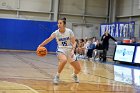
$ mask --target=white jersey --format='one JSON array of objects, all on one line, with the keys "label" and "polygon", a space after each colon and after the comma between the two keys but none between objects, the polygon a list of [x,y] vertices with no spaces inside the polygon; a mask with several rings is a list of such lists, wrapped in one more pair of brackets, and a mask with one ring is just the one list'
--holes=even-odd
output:
[{"label": "white jersey", "polygon": [[75,36],[74,35],[72,31],[73,30],[71,30],[67,28],[65,28],[65,32],[63,33],[59,32],[59,29],[52,33],[52,35],[54,35],[56,39],[58,46],[58,48],[63,47],[72,47],[71,43],[70,39],[71,41],[71,37]]}]

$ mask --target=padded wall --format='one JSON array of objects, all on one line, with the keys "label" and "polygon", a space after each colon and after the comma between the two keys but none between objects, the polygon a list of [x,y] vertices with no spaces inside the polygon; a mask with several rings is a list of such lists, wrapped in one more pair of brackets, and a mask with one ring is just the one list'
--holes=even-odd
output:
[{"label": "padded wall", "polygon": [[[37,46],[43,41],[51,35],[51,33],[57,29],[57,22],[51,22],[39,21],[25,20],[9,19],[0,19],[0,49],[5,49],[22,50],[36,50]],[[57,46],[55,38],[53,41],[52,41],[48,44],[46,46],[49,52],[55,52]]]}]

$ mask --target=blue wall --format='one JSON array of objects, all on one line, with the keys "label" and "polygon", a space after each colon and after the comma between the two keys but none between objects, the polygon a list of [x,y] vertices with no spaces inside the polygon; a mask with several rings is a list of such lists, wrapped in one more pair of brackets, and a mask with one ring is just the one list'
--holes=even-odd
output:
[{"label": "blue wall", "polygon": [[[22,50],[36,50],[36,49],[40,43],[50,36],[52,32],[56,30],[57,28],[57,22],[51,22],[39,21],[25,20],[9,19],[0,19],[0,49],[5,49]],[[57,46],[55,38],[53,41],[52,41],[48,44],[46,46],[48,50],[48,51],[55,52]]]}]

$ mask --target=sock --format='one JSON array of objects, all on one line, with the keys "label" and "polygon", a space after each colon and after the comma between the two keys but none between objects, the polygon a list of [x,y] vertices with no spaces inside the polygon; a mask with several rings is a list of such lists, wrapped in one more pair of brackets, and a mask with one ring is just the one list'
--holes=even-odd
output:
[{"label": "sock", "polygon": [[78,75],[74,73],[71,75],[76,76]]},{"label": "sock", "polygon": [[58,73],[55,75],[60,76],[60,73],[56,72]]}]

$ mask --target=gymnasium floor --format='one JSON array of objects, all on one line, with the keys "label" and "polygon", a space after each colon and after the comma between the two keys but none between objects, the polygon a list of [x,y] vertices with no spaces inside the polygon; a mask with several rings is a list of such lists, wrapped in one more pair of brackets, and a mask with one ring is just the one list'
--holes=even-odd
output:
[{"label": "gymnasium floor", "polygon": [[53,77],[55,74],[57,70],[57,62],[56,55],[54,54],[49,54],[45,57],[39,57],[33,52],[22,52],[0,51],[0,93],[140,93],[140,68],[138,67],[134,67],[123,65],[125,66],[119,65],[114,65],[113,61],[108,59],[110,61],[105,63],[97,62],[91,62],[81,59],[81,63],[82,69],[81,73],[79,75],[80,79],[80,83],[74,83],[71,77],[72,71],[72,67],[67,64],[61,75],[60,79],[61,81],[59,85],[54,85],[52,82]]}]

